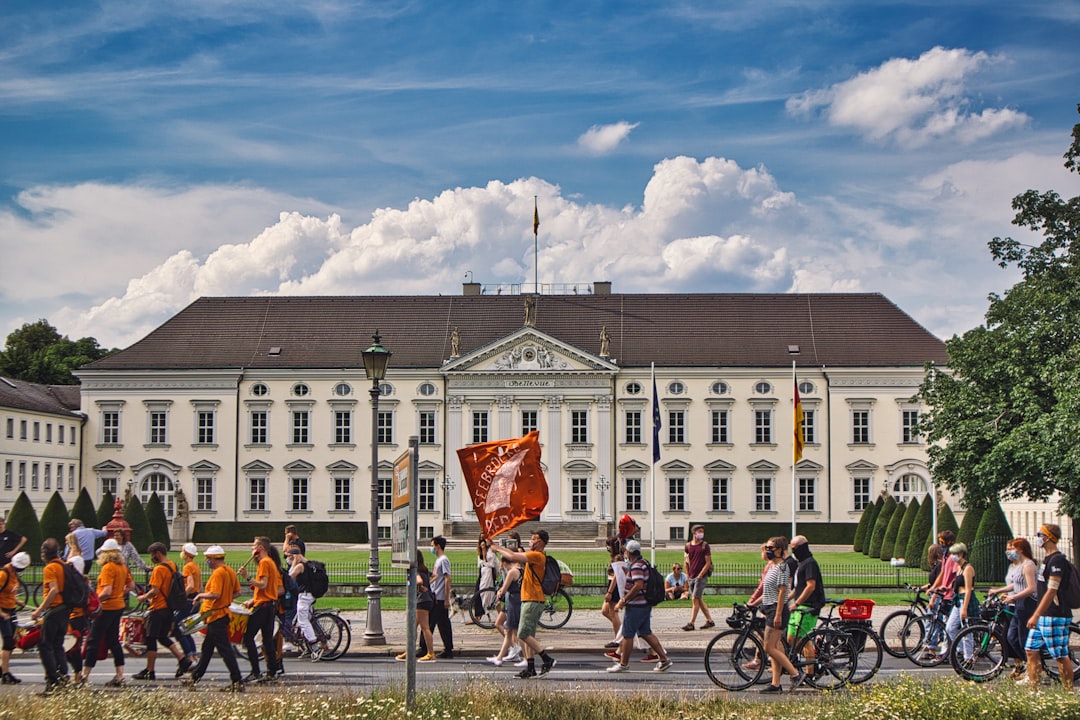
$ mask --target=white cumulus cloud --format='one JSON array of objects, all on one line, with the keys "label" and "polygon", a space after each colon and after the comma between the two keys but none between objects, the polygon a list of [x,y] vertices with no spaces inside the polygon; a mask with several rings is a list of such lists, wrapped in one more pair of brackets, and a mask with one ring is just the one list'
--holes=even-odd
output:
[{"label": "white cumulus cloud", "polygon": [[973,74],[1002,59],[983,52],[935,47],[915,59],[893,58],[877,67],[824,89],[810,91],[788,100],[787,111],[794,115],[807,115],[820,111],[831,126],[851,129],[867,139],[877,142],[891,142],[902,147],[918,147],[940,138],[969,143],[1009,128],[1023,125],[1030,118],[1025,114],[1009,108],[986,108],[979,111],[972,110],[968,86]]},{"label": "white cumulus cloud", "polygon": [[640,123],[630,123],[623,120],[617,123],[606,125],[594,125],[579,137],[577,141],[579,147],[589,154],[594,155],[603,155],[613,151],[628,138],[631,132],[638,127]]}]

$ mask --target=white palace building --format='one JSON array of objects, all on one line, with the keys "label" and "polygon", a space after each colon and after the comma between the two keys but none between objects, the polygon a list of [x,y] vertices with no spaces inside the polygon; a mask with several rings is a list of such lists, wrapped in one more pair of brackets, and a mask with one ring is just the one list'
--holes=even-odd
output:
[{"label": "white palace building", "polygon": [[[476,521],[455,455],[462,446],[539,431],[550,499],[541,522],[563,537],[591,541],[604,536],[620,514],[630,513],[661,542],[683,540],[691,523],[705,522],[716,541],[759,541],[766,529],[786,530],[793,515],[801,527],[852,531],[864,507],[885,490],[901,500],[924,497],[935,486],[926,466],[926,446],[913,429],[921,407],[912,400],[928,362],[946,364],[945,345],[881,294],[619,294],[602,281],[570,293],[527,295],[464,284],[461,296],[252,297],[200,298],[133,346],[81,369],[81,481],[97,501],[105,491],[160,494],[178,540],[239,523],[296,523],[307,540],[333,539],[368,525],[371,495],[372,404],[361,356],[376,330],[392,356],[381,390],[377,417],[379,505],[389,510],[391,465],[416,435],[420,449],[418,501],[420,536],[475,537]],[[793,470],[793,360],[805,415],[804,457]],[[661,407],[660,460],[653,465],[651,366]],[[389,537],[389,513],[380,521],[379,536]]]}]

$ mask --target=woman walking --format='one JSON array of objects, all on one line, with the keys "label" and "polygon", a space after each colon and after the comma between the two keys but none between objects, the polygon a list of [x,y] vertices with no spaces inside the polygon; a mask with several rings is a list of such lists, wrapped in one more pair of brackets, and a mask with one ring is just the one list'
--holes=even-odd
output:
[{"label": "woman walking", "polygon": [[[957,564],[959,570],[953,584],[954,604],[946,623],[946,629],[950,642],[954,641],[962,626],[970,617],[974,617],[978,611],[978,603],[974,593],[975,570],[969,561],[967,545],[963,543],[956,543],[949,547],[950,558]],[[970,660],[974,653],[974,641],[970,635],[966,635],[960,649],[964,660]]]},{"label": "woman walking", "polygon": [[991,596],[1001,594],[1005,603],[1014,604],[1014,613],[1007,632],[1007,646],[1014,665],[1011,677],[1018,679],[1025,677],[1025,646],[1028,633],[1027,622],[1036,606],[1036,566],[1033,560],[1030,543],[1024,538],[1014,538],[1007,543],[1006,554],[1011,563],[1006,575],[1004,586],[988,591]]},{"label": "woman walking", "polygon": [[130,541],[130,531],[126,531],[121,528],[117,528],[113,534],[113,538],[119,546],[120,551],[125,563],[130,571],[137,568],[146,573],[151,569],[141,557],[135,547]]},{"label": "woman walking", "polygon": [[520,652],[517,642],[517,629],[520,622],[521,598],[521,575],[522,569],[519,564],[513,563],[504,557],[501,560],[504,582],[496,594],[497,600],[504,602],[504,610],[500,613],[503,629],[503,637],[500,649],[495,656],[487,657],[488,661],[497,666],[501,666],[505,660],[515,660]]},{"label": "woman walking", "polygon": [[98,552],[99,572],[96,591],[102,607],[101,615],[92,623],[88,645],[88,651],[83,668],[82,681],[86,682],[97,661],[98,649],[103,641],[112,654],[115,670],[114,678],[104,684],[108,687],[121,687],[124,683],[124,651],[119,639],[120,620],[125,606],[125,594],[134,589],[135,585],[122,556],[119,544],[113,539],[107,539]]},{"label": "woman walking", "polygon": [[[421,634],[423,646],[428,651],[416,659],[420,662],[431,662],[437,660],[433,650],[433,637],[430,622],[429,612],[434,606],[435,599],[431,589],[431,574],[425,563],[423,553],[418,549],[416,553],[417,579],[417,600],[416,621]],[[406,651],[396,656],[396,660],[406,660],[411,649],[407,649]]]},{"label": "woman walking", "polygon": [[784,671],[791,675],[792,690],[798,688],[805,680],[805,672],[796,670],[785,652],[782,642],[788,623],[788,606],[787,599],[791,583],[789,571],[783,557],[787,541],[781,537],[772,537],[764,544],[764,552],[768,565],[762,585],[761,610],[767,622],[764,643],[765,650],[771,661],[772,677],[770,685],[760,692],[765,693],[782,693],[781,678]]}]

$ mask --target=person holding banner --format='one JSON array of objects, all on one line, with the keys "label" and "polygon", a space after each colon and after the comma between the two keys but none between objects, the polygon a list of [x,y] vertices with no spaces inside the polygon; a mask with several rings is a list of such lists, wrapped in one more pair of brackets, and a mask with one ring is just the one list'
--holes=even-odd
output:
[{"label": "person holding banner", "polygon": [[[549,535],[546,530],[541,529],[531,535],[528,552],[517,552],[493,544],[494,551],[511,562],[524,565],[521,590],[521,613],[518,630],[518,639],[524,648],[527,665],[516,677],[524,679],[543,676],[549,673],[556,663],[556,659],[547,654],[535,637],[538,622],[544,607],[545,598],[542,586],[542,579],[545,573],[547,556],[544,551],[549,540]],[[541,658],[542,664],[538,672],[535,666],[535,657],[538,653]]]}]

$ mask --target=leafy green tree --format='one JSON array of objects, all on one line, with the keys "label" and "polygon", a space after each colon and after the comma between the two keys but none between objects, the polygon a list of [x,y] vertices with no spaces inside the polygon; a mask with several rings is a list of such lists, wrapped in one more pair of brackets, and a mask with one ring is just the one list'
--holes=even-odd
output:
[{"label": "leafy green tree", "polygon": [[68,526],[70,519],[66,505],[60,493],[56,490],[51,497],[42,513],[40,520],[41,533],[43,537],[53,537],[62,542],[69,531]]},{"label": "leafy green tree", "polygon": [[[1013,224],[1043,238],[1034,245],[1011,238],[996,237],[988,244],[992,259],[1004,268],[1018,268],[1022,279],[1002,295],[991,294],[984,324],[948,340],[949,372],[929,367],[918,394],[928,409],[918,424],[928,440],[931,470],[953,491],[963,490],[967,499],[984,503],[1014,498],[1045,501],[1056,493],[1061,497],[1061,512],[1073,518],[1073,537],[1080,537],[1080,420],[1080,220],[1080,196],[1064,199],[1053,191],[1028,190],[1012,199]],[[1073,126],[1071,144],[1064,156],[1066,169],[1080,173],[1080,126]]]},{"label": "leafy green tree", "polygon": [[[35,561],[39,559],[39,550],[44,538],[39,520],[31,502],[25,492],[20,492],[7,516],[6,524],[9,529],[27,538],[24,548],[30,555],[31,559]],[[64,535],[55,538],[62,544]]]},{"label": "leafy green tree", "polygon": [[891,517],[883,539],[880,556],[881,560],[888,561],[895,557],[894,551],[899,532],[900,526],[907,509],[905,503],[898,503]]},{"label": "leafy green tree", "polygon": [[164,544],[167,549],[171,549],[171,542],[168,522],[163,505],[157,493],[153,492],[146,505],[145,510],[152,536],[154,542],[160,542]]},{"label": "leafy green tree", "polygon": [[71,385],[78,384],[73,372],[80,366],[109,355],[117,351],[101,349],[96,339],[89,337],[74,341],[62,335],[45,320],[41,319],[33,323],[27,323],[7,336],[6,346],[0,353],[0,374],[24,381],[45,384]]},{"label": "leafy green tree", "polygon": [[927,570],[926,557],[927,548],[933,528],[933,501],[929,493],[923,500],[910,533],[906,553],[906,565],[914,567],[922,567]]},{"label": "leafy green tree", "polygon": [[906,554],[912,528],[921,508],[917,498],[912,498],[912,500],[908,503],[899,528],[894,548],[894,555],[899,558],[908,559]]},{"label": "leafy green tree", "polygon": [[146,511],[137,494],[133,493],[127,503],[124,512],[124,518],[131,527],[131,534],[129,540],[140,554],[145,554],[149,546],[154,540]]},{"label": "leafy green tree", "polygon": [[864,548],[868,543],[867,538],[867,531],[873,519],[875,511],[874,503],[868,503],[864,509],[856,529],[853,545],[853,552],[863,552]]},{"label": "leafy green tree", "polygon": [[113,517],[115,510],[115,498],[111,492],[106,491],[103,496],[96,512],[97,519],[96,526],[103,529]]},{"label": "leafy green tree", "polygon": [[976,534],[987,505],[983,502],[976,504],[972,504],[967,507],[964,517],[957,532],[957,536],[956,541],[964,544],[971,548],[975,540]]},{"label": "leafy green tree", "polygon": [[873,512],[867,527],[867,532],[865,538],[864,545],[862,550],[863,554],[869,556],[874,530],[885,503],[885,499],[884,495],[879,495],[876,501],[872,504]]},{"label": "leafy green tree", "polygon": [[971,545],[971,561],[975,567],[977,581],[989,583],[996,583],[1004,580],[1009,563],[1005,555],[1006,546],[1014,535],[1000,503],[992,502],[984,511],[974,539]]},{"label": "leafy green tree", "polygon": [[881,511],[876,520],[871,542],[869,556],[876,558],[882,558],[881,550],[888,527],[892,517],[897,508],[897,504],[893,496],[889,495],[885,500]]},{"label": "leafy green tree", "polygon": [[78,496],[71,510],[70,515],[71,519],[80,519],[86,527],[100,527],[97,521],[97,514],[91,498],[87,489],[83,487]]}]

